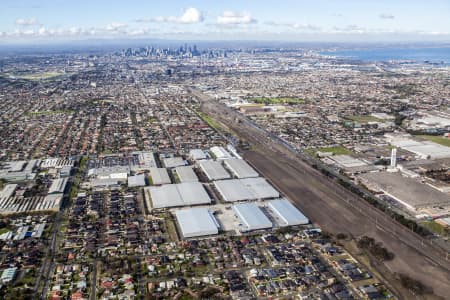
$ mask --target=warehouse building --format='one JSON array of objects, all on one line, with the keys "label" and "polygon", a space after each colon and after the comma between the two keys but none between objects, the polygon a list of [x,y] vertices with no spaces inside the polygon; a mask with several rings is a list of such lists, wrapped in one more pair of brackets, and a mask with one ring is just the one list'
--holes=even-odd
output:
[{"label": "warehouse building", "polygon": [[203,150],[199,149],[191,149],[189,153],[189,158],[196,161],[200,160],[204,160],[207,159],[207,155],[206,154]]},{"label": "warehouse building", "polygon": [[238,179],[233,179],[229,180],[224,180],[214,181],[214,185],[216,189],[219,193],[222,199],[227,202],[232,202],[255,199],[254,194],[250,192],[246,186]]},{"label": "warehouse building", "polygon": [[141,174],[137,175],[128,177],[128,187],[141,187],[146,185],[145,179],[145,175],[144,174]]},{"label": "warehouse building", "polygon": [[152,180],[152,184],[155,185],[171,184],[171,180],[166,169],[164,168],[157,168],[153,167],[151,168],[150,169],[150,175]]},{"label": "warehouse building", "polygon": [[44,197],[42,196],[29,197],[25,198],[21,196],[15,196],[13,197],[0,199],[0,214],[7,214],[28,212],[39,211],[58,211],[61,206],[63,198],[63,194],[58,193],[56,194],[50,194]]},{"label": "warehouse building", "polygon": [[176,167],[175,170],[176,173],[180,182],[197,182],[199,181],[197,176],[194,171],[193,172],[192,166],[179,166],[181,167]]},{"label": "warehouse building", "polygon": [[254,199],[263,199],[278,198],[279,196],[279,192],[272,187],[264,178],[259,177],[257,178],[250,178],[240,179],[241,183],[245,185],[254,196]]},{"label": "warehouse building", "polygon": [[66,188],[67,182],[68,184],[68,178],[58,178],[60,179],[55,179],[52,183],[49,189],[48,194],[55,194],[59,193],[63,194]]},{"label": "warehouse building", "polygon": [[169,184],[165,185],[148,187],[144,189],[146,201],[149,208],[156,209],[172,207],[206,204],[211,203],[211,199],[201,183],[197,182],[185,182],[187,183],[173,184]]},{"label": "warehouse building", "polygon": [[235,177],[240,178],[246,178],[257,177],[260,175],[244,160],[235,158],[225,159],[224,162],[225,166],[232,172]]},{"label": "warehouse building", "polygon": [[206,161],[201,161],[200,160],[199,165],[201,169],[205,174],[208,178],[210,180],[218,180],[231,178],[231,176],[230,175],[222,165],[221,162],[210,160],[204,160]]},{"label": "warehouse building", "polygon": [[153,153],[151,152],[141,152],[137,151],[132,153],[133,155],[137,155],[138,159],[138,166],[134,166],[134,169],[148,170],[151,168],[157,167],[157,164]]},{"label": "warehouse building", "polygon": [[180,166],[185,166],[186,164],[186,162],[180,157],[165,157],[167,158],[163,158],[163,163],[166,168],[174,168]]},{"label": "warehouse building", "polygon": [[0,199],[7,199],[13,196],[14,193],[18,186],[17,184],[6,184],[3,189],[0,193]]},{"label": "warehouse building", "polygon": [[400,203],[408,209],[412,211],[417,211],[424,209],[435,207],[450,207],[450,197],[445,193],[439,191],[426,184],[422,183],[414,178],[404,177],[398,172],[373,172],[360,175],[359,177],[364,184],[370,189],[378,192],[382,192]]},{"label": "warehouse building", "polygon": [[235,179],[227,180],[222,180],[214,181],[214,185],[216,189],[219,193],[222,199],[227,202],[233,202],[247,200],[278,198],[280,193],[272,187],[264,178],[258,177],[256,178]]},{"label": "warehouse building", "polygon": [[232,158],[231,154],[226,150],[223,147],[219,146],[215,146],[210,148],[211,153],[213,154],[215,158],[220,160],[223,159]]},{"label": "warehouse building", "polygon": [[255,230],[271,228],[272,224],[268,218],[256,204],[252,203],[245,203],[243,204],[238,204],[232,206],[234,212],[241,222],[239,225],[240,232],[245,232]]},{"label": "warehouse building", "polygon": [[177,210],[175,213],[180,230],[184,238],[188,238],[202,236],[213,235],[218,234],[219,225],[217,221],[211,211],[206,208],[193,208],[187,209]]},{"label": "warehouse building", "polygon": [[285,199],[281,199],[277,200],[274,200],[267,202],[270,209],[275,215],[278,222],[280,226],[285,226],[304,225],[309,223],[309,219],[302,214],[292,203]]}]

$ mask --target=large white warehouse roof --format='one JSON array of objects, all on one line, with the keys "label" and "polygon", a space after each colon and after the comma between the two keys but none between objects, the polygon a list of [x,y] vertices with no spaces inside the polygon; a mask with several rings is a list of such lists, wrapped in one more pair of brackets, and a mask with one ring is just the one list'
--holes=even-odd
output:
[{"label": "large white warehouse roof", "polygon": [[171,184],[171,181],[166,169],[164,168],[152,168],[154,167],[150,168],[150,175],[152,179],[153,185]]},{"label": "large white warehouse roof", "polygon": [[136,187],[145,186],[146,184],[145,179],[145,175],[143,174],[138,174],[140,175],[130,176],[128,178],[128,187]]},{"label": "large white warehouse roof", "polygon": [[[186,182],[188,183],[170,184],[159,186],[153,186],[145,188],[146,198],[150,207],[155,209],[162,208],[203,204],[207,204],[211,203],[211,199],[205,190],[202,184],[198,182]],[[151,206],[149,201],[151,197]]]},{"label": "large white warehouse roof", "polygon": [[212,213],[206,208],[194,208],[190,209],[177,210],[175,213],[181,232],[184,238],[188,238],[193,237],[209,235],[218,234],[218,230],[219,226]]},{"label": "large white warehouse roof", "polygon": [[254,194],[254,199],[259,199],[278,198],[279,196],[279,192],[272,187],[264,178],[259,177],[257,178],[248,178],[239,180]]},{"label": "large white warehouse roof", "polygon": [[194,171],[193,172],[192,166],[180,166],[175,168],[176,173],[181,183],[182,182],[197,182],[198,180],[198,178]]},{"label": "large white warehouse roof", "polygon": [[254,194],[250,192],[246,186],[238,179],[233,179],[231,180],[224,180],[214,181],[214,185],[224,201],[231,202],[255,199]]},{"label": "large white warehouse roof", "polygon": [[55,179],[52,183],[49,189],[48,194],[60,193],[64,193],[68,180],[68,178],[58,178],[60,179]]},{"label": "large white warehouse roof", "polygon": [[272,227],[272,223],[256,204],[252,203],[245,203],[241,204],[233,205],[233,209],[237,216],[238,216],[242,223],[240,230],[244,232],[247,231],[262,229],[270,228]]},{"label": "large white warehouse roof", "polygon": [[203,160],[207,158],[207,157],[204,151],[200,149],[192,149],[191,151],[190,149],[189,156],[194,160]]},{"label": "large white warehouse roof", "polygon": [[231,202],[246,200],[277,198],[279,198],[279,192],[272,187],[264,178],[258,177],[256,178],[234,179],[228,180],[224,180],[214,181],[214,185],[217,190],[220,194],[224,201]]},{"label": "large white warehouse roof", "polygon": [[259,175],[245,160],[241,159],[233,158],[229,158],[231,159],[226,159],[225,158],[224,163],[227,168],[232,171],[234,175],[238,178],[243,178],[258,177]]},{"label": "large white warehouse roof", "polygon": [[229,173],[226,170],[221,164],[221,162],[210,160],[199,161],[199,165],[202,170],[207,176],[209,180],[214,180],[227,179],[231,177]]},{"label": "large white warehouse roof", "polygon": [[289,226],[307,224],[309,223],[309,219],[302,214],[292,203],[285,199],[281,199],[279,200],[273,200],[268,203],[269,208],[275,213],[278,218],[279,222],[281,226]]},{"label": "large white warehouse roof", "polygon": [[222,147],[220,146],[213,146],[215,147],[211,147],[210,149],[213,155],[218,159],[223,159],[230,158],[232,157],[230,153]]}]

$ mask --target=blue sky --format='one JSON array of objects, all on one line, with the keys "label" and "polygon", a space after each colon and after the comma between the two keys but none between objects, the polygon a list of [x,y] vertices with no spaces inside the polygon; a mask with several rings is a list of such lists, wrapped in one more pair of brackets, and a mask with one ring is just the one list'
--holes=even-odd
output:
[{"label": "blue sky", "polygon": [[172,0],[164,1],[144,0],[0,0],[0,41],[68,40],[100,38],[148,38],[222,40],[224,39],[322,41],[450,41],[450,0],[307,0],[230,0],[226,1],[212,0],[194,0],[190,1]]}]

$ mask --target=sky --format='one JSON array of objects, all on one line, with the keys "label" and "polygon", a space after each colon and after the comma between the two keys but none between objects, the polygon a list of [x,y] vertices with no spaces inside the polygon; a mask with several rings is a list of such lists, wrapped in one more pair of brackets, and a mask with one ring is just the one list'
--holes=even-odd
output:
[{"label": "sky", "polygon": [[146,38],[184,40],[250,40],[362,42],[381,41],[395,42],[402,41],[426,42],[431,41],[450,42],[450,0],[264,0],[127,0],[0,0],[0,42],[13,42],[30,43],[51,41],[101,39]]}]

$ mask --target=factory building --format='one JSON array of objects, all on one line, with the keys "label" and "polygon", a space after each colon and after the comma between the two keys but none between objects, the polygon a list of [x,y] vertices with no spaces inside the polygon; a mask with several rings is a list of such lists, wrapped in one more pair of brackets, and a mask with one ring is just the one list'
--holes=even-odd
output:
[{"label": "factory building", "polygon": [[227,180],[222,180],[214,181],[214,185],[216,189],[219,193],[223,200],[227,202],[233,202],[247,200],[265,199],[278,198],[280,193],[272,187],[264,178],[258,177],[256,178],[235,179]]},{"label": "factory building", "polygon": [[186,183],[174,184],[169,184],[165,185],[148,187],[144,189],[146,201],[149,208],[156,209],[172,207],[196,205],[203,204],[207,204],[211,203],[211,199],[201,183],[197,182],[184,182]]},{"label": "factory building", "polygon": [[207,209],[202,207],[203,208],[196,208],[177,210],[175,213],[178,224],[183,237],[186,238],[202,236],[213,235],[218,234],[219,225],[212,212]]},{"label": "factory building", "polygon": [[272,228],[272,222],[268,218],[256,204],[252,203],[245,203],[241,204],[233,205],[232,208],[238,218],[241,222],[239,225],[240,232],[244,232],[256,230]]},{"label": "factory building", "polygon": [[309,223],[309,219],[302,214],[292,203],[285,199],[280,199],[278,200],[273,200],[268,202],[268,206],[275,215],[276,216],[276,220],[280,226],[285,226],[304,225]]},{"label": "factory building", "polygon": [[152,184],[155,185],[171,184],[171,180],[166,169],[164,168],[157,168],[153,167],[151,168],[150,169],[150,175],[152,180]]},{"label": "factory building", "polygon": [[136,175],[128,177],[128,187],[138,187],[145,186],[146,184],[145,179],[145,175],[143,174],[138,174],[140,175]]},{"label": "factory building", "polygon": [[215,146],[210,148],[211,153],[213,154],[215,158],[219,160],[223,159],[232,158],[232,155],[226,150],[223,147],[219,146]]},{"label": "factory building", "polygon": [[218,180],[231,178],[230,174],[229,174],[219,161],[208,160],[204,160],[199,162],[200,169],[205,173],[209,180]]},{"label": "factory building", "polygon": [[226,167],[232,172],[235,177],[240,178],[245,178],[258,177],[259,175],[245,160],[241,159],[233,158],[229,158],[231,159],[225,159],[224,162],[225,167]]},{"label": "factory building", "polygon": [[177,175],[180,182],[197,182],[199,181],[197,176],[194,171],[193,172],[192,166],[180,166],[175,168],[175,171]]}]

